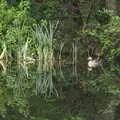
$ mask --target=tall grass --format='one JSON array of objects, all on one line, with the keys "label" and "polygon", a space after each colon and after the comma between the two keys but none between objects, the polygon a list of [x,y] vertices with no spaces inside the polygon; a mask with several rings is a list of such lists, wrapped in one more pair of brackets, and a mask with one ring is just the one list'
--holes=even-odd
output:
[{"label": "tall grass", "polygon": [[37,53],[39,57],[40,60],[44,60],[44,62],[46,62],[53,59],[53,51],[54,49],[53,42],[55,42],[54,36],[55,34],[55,32],[57,28],[58,22],[54,24],[55,23],[49,22],[44,23],[46,24],[36,25],[34,32],[33,30],[33,34],[34,38],[36,38],[38,44],[37,49]]}]

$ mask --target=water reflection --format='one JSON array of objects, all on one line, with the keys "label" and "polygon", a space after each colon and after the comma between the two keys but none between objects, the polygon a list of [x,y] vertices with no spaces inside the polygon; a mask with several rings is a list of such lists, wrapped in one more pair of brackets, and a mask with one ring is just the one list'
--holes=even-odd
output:
[{"label": "water reflection", "polygon": [[39,94],[40,93],[46,96],[46,97],[49,96],[50,96],[55,93],[57,96],[57,91],[54,85],[53,80],[53,70],[54,72],[53,63],[52,62],[46,63],[47,62],[43,63],[43,61],[39,61],[38,64],[38,65],[36,73],[36,94]]},{"label": "water reflection", "polygon": [[5,74],[7,70],[6,65],[6,61],[0,60],[0,65],[2,68],[2,73]]},{"label": "water reflection", "polygon": [[27,67],[28,63],[24,61],[23,62],[19,62],[18,67],[19,70],[23,72],[22,73],[26,75],[28,78],[29,73],[28,75],[28,65]]},{"label": "water reflection", "polygon": [[[85,66],[77,63],[74,59],[70,64],[64,64],[60,61],[53,64],[53,61],[50,62],[38,61],[34,64],[33,63],[21,62],[19,64],[15,64],[7,67],[7,72],[5,76],[0,75],[0,95],[1,95],[1,91],[9,94],[10,93],[11,97],[24,100],[22,102],[25,100],[29,106],[28,108],[31,116],[47,118],[51,120],[63,120],[67,116],[78,116],[87,120],[108,120],[106,119],[113,120],[117,120],[119,116],[118,114],[120,101],[120,85],[116,82],[114,78],[118,79],[118,77],[114,75],[112,71],[105,70],[106,76],[102,71],[98,70],[95,75],[87,76],[87,65],[85,69],[81,69]],[[5,63],[0,62],[0,65],[5,67]],[[1,86],[5,85],[4,90]],[[14,105],[14,101],[13,102]]]}]

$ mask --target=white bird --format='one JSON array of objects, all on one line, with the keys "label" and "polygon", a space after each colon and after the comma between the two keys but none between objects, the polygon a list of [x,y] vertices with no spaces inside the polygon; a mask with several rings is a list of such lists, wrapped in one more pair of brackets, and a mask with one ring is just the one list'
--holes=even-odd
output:
[{"label": "white bird", "polygon": [[89,56],[88,59],[88,71],[92,71],[92,69],[97,67],[97,65],[98,67],[100,63],[99,62],[97,59],[91,59],[93,58]]}]

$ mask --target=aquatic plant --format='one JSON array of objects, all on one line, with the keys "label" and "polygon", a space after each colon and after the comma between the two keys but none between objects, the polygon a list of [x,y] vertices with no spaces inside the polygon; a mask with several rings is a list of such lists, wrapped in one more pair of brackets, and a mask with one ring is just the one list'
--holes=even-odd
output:
[{"label": "aquatic plant", "polygon": [[34,38],[36,38],[38,44],[37,47],[37,53],[39,57],[40,61],[42,58],[44,61],[45,62],[53,59],[54,46],[53,45],[55,42],[55,37],[54,39],[55,32],[57,28],[58,22],[54,23],[45,21],[43,21],[43,24],[39,25],[37,25],[35,26],[35,30],[33,30],[33,34]]}]

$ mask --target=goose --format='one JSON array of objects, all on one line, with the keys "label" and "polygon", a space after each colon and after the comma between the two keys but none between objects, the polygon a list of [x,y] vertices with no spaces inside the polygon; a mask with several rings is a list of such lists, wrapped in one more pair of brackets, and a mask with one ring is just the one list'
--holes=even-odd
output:
[{"label": "goose", "polygon": [[88,58],[88,71],[92,71],[93,69],[94,68],[95,68],[100,65],[100,61],[97,60],[99,59],[93,59],[90,55]]}]

